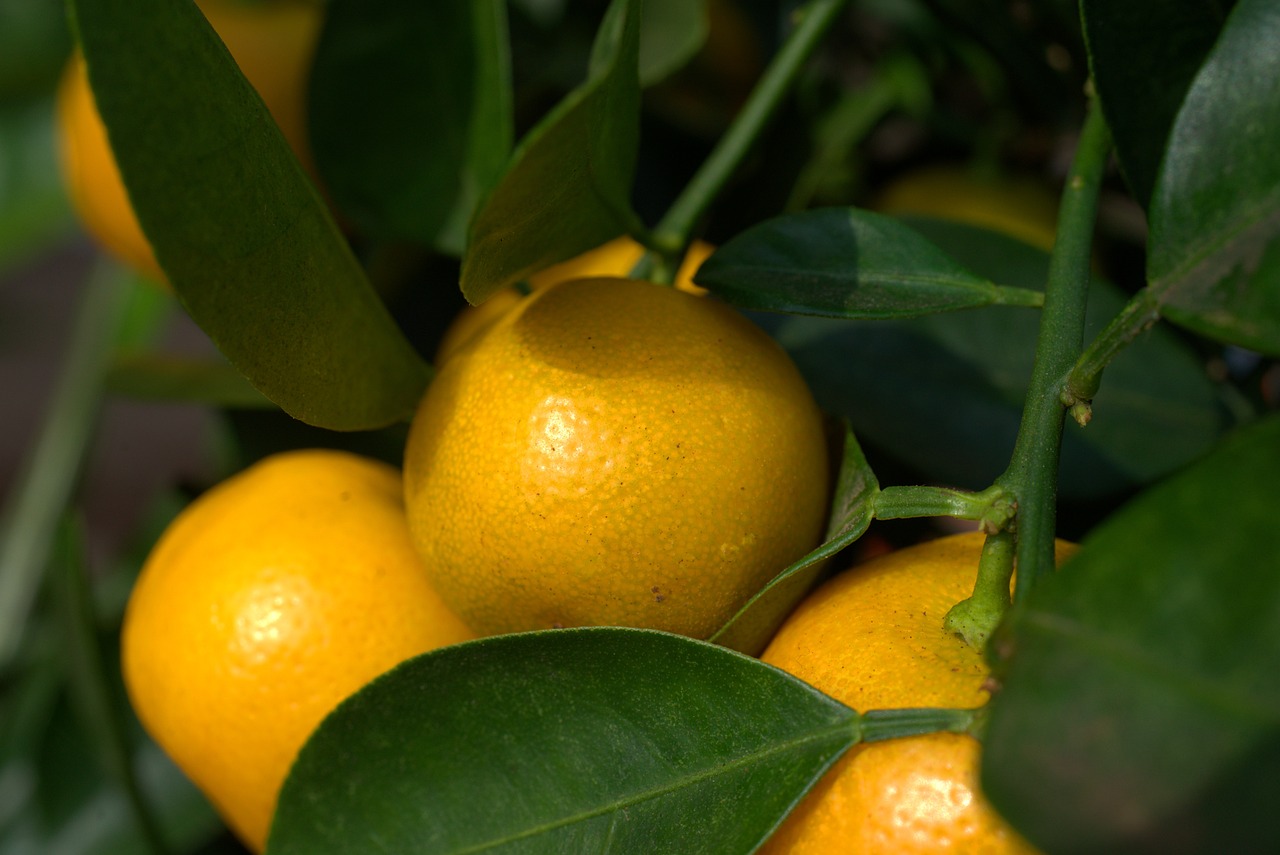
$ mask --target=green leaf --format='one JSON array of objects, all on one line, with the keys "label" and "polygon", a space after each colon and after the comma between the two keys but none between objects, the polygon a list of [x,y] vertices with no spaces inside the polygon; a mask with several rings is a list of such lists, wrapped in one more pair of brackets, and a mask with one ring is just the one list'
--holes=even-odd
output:
[{"label": "green leaf", "polygon": [[[940,482],[971,489],[983,489],[1006,468],[1016,435],[1036,342],[1038,313],[1008,308],[992,308],[907,320],[861,322],[812,318],[759,316],[796,360],[824,410],[847,417],[863,443],[873,443]],[[1157,327],[1122,353],[1110,367],[1095,402],[1096,417],[1085,429],[1069,423],[1064,441],[1062,493],[1069,498],[1097,497],[1145,483],[1205,453],[1232,422],[1194,353],[1167,329]],[[913,217],[911,225],[964,264],[999,281],[1028,288],[1039,287],[1047,278],[1048,256],[1040,250],[994,232],[953,223]],[[1090,297],[1088,329],[1094,335],[1124,306],[1125,297],[1113,287],[1095,281]]]},{"label": "green leaf", "polygon": [[701,266],[695,280],[741,308],[841,318],[901,318],[1005,302],[1004,291],[990,281],[971,272],[905,224],[889,217],[855,208],[827,208],[779,217],[750,228],[726,243]]},{"label": "green leaf", "polygon": [[1148,279],[1164,316],[1203,335],[1273,354],[1280,354],[1280,158],[1275,157],[1275,142],[1280,135],[1280,8],[1271,0],[1239,0],[1214,48],[1193,83],[1174,124],[1152,202]]},{"label": "green leaf", "polygon": [[57,143],[55,137],[52,102],[47,100],[24,106],[11,106],[0,109],[0,271],[27,258],[73,228],[74,222],[59,175],[56,161]]},{"label": "green leaf", "polygon": [[1031,840],[1051,852],[1280,852],[1280,826],[1269,818],[1280,798],[1280,573],[1276,573],[1280,542],[1275,510],[1280,503],[1280,417],[1273,417],[1236,434],[1210,456],[1130,503],[1091,535],[1077,556],[1033,591],[1025,610],[1016,611],[993,649],[1010,654],[1002,690],[993,697],[983,770],[984,788],[996,807]]},{"label": "green leaf", "polygon": [[409,417],[427,380],[428,370],[386,311],[262,102],[194,4],[154,0],[70,0],[73,22],[87,62],[89,77],[135,210],[161,265],[190,314],[253,385],[295,417],[312,424],[339,430],[373,428]]},{"label": "green leaf", "polygon": [[861,537],[874,517],[874,499],[880,486],[847,422],[844,426],[843,455],[824,543],[785,569],[749,601],[719,630],[710,638],[711,642],[751,655],[759,655],[793,609],[821,578],[829,559]]},{"label": "green leaf", "polygon": [[1215,41],[1231,4],[1222,0],[1198,0],[1169,3],[1164,0],[1129,0],[1119,3],[1102,0],[1081,0],[1080,7],[1092,78],[1100,104],[1112,132],[1117,159],[1136,200],[1146,208],[1150,202],[1171,127],[1194,76]]},{"label": "green leaf", "polygon": [[155,353],[122,353],[114,357],[105,381],[107,390],[112,393],[143,400],[166,402],[193,402],[225,408],[274,408],[273,404],[260,393],[230,364],[220,361],[186,358]]},{"label": "green leaf", "polygon": [[644,0],[642,11],[638,61],[641,86],[648,86],[665,78],[688,62],[702,46],[708,34],[709,23],[705,0]]},{"label": "green leaf", "polygon": [[367,853],[373,844],[388,853],[572,852],[748,854],[771,831],[810,785],[859,734],[856,713],[778,670],[714,645],[651,631],[596,627],[502,636],[447,648],[411,660],[381,677],[338,707],[304,746],[282,790],[267,850],[269,855]]},{"label": "green leaf", "polygon": [[638,144],[640,94],[637,69],[640,5],[632,0],[613,0],[596,37],[588,80],[568,95],[521,141],[504,175],[479,207],[471,226],[461,277],[462,292],[473,305],[531,273],[595,247],[631,228],[636,220],[629,204]]},{"label": "green leaf", "polygon": [[479,195],[490,186],[505,164],[512,145],[512,121],[505,5],[497,0],[451,0],[369,3],[358,0],[335,0],[329,3],[311,78],[309,114],[313,151],[325,184],[345,215],[373,235],[461,248],[462,230]]},{"label": "green leaf", "polygon": [[25,0],[0,0],[0,103],[41,96],[49,90],[63,68],[70,45],[63,4]]}]

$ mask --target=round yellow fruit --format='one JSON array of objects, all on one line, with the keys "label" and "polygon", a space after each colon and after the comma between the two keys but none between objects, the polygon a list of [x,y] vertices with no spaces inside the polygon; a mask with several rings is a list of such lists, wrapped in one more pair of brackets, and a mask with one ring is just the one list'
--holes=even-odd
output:
[{"label": "round yellow fruit", "polygon": [[1029,179],[997,176],[985,177],[973,171],[951,166],[933,166],[912,171],[890,184],[873,204],[874,209],[891,214],[915,214],[980,226],[1003,233],[1046,251],[1052,250],[1056,237],[1058,199],[1046,185]]},{"label": "round yellow fruit", "polygon": [[264,846],[278,791],[298,750],[329,710],[375,677],[409,657],[475,636],[441,601],[410,541],[404,515],[400,473],[387,465],[338,451],[296,451],[268,458],[208,491],[183,511],[164,533],[146,562],[127,605],[122,638],[123,673],[131,702],[146,730],[213,803],[237,834],[257,852]]},{"label": "round yellow fruit", "polygon": [[[230,0],[200,0],[199,6],[269,110],[304,165],[310,166],[305,123],[306,81],[323,14],[323,6],[313,0],[279,0],[251,3]],[[57,94],[57,124],[60,141],[60,166],[70,199],[86,230],[110,253],[129,266],[159,282],[166,279],[135,216],[90,88],[83,59],[77,52],[68,63]]]},{"label": "round yellow fruit", "polygon": [[485,634],[581,625],[618,625],[655,628],[707,638],[776,573],[819,543],[828,503],[828,464],[821,416],[796,368],[782,350],[760,330],[728,306],[650,282],[603,278],[571,280],[537,292],[442,366],[416,412],[406,450],[405,485],[411,531],[441,595],[474,629]]},{"label": "round yellow fruit", "polygon": [[[644,248],[630,237],[623,236],[610,241],[568,260],[544,269],[528,278],[528,289],[504,288],[479,305],[464,307],[445,332],[437,349],[436,363],[441,364],[471,339],[488,328],[522,301],[526,294],[569,279],[578,278],[626,276],[644,254]],[[704,294],[705,290],[693,283],[693,277],[699,267],[714,250],[714,246],[702,241],[693,241],[675,278],[675,286],[680,290],[695,294]]]},{"label": "round yellow fruit", "polygon": [[[942,628],[946,611],[972,593],[984,537],[976,533],[950,536],[886,554],[844,572],[809,596],[789,618],[760,657],[857,710],[924,707],[976,708],[986,702],[987,669],[981,653]],[[991,853],[1031,853],[1035,851],[988,806],[978,788],[979,742],[965,734],[937,733],[855,746],[831,768],[759,852],[769,855],[827,855],[831,853]],[[1064,559],[1074,546],[1059,541],[1057,558]]]}]

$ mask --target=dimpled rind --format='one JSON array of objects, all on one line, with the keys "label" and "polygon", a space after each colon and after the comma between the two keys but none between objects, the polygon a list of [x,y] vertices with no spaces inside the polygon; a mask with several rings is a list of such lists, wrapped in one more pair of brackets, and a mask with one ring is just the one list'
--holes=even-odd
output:
[{"label": "dimpled rind", "polygon": [[167,529],[146,561],[126,609],[122,642],[123,673],[132,704],[146,730],[212,802],[235,832],[254,850],[263,848],[278,791],[297,751],[328,711],[376,676],[416,654],[475,637],[437,596],[409,539],[403,511],[400,473],[388,465],[341,452],[316,450],[274,455],[213,488],[189,505]]},{"label": "dimpled rind", "polygon": [[442,596],[475,630],[486,634],[567,626],[616,625],[658,628],[699,638],[711,635],[762,585],[820,541],[828,497],[828,462],[821,416],[792,362],[772,340],[731,308],[663,286],[624,279],[578,279],[540,291],[443,366],[418,408],[406,451],[405,484],[411,530]]}]

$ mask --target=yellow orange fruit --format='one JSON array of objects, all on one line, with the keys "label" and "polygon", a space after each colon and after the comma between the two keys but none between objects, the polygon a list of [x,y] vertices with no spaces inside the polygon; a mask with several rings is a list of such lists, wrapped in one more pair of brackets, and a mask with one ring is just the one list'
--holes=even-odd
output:
[{"label": "yellow orange fruit", "polygon": [[325,715],[342,700],[397,663],[428,650],[472,638],[474,634],[440,601],[410,540],[404,515],[400,473],[389,465],[340,452],[309,449],[272,456],[218,485],[189,505],[166,530],[147,560],[128,602],[122,637],[123,671],[131,702],[146,730],[207,796],[238,835],[255,850],[263,849],[278,791],[298,750]]},{"label": "yellow orange fruit", "polygon": [[[436,363],[441,364],[476,335],[485,330],[518,304],[529,293],[569,279],[577,278],[626,276],[644,254],[644,248],[630,237],[623,236],[610,241],[568,260],[544,269],[530,277],[526,288],[504,288],[479,305],[465,307],[446,330],[437,349]],[[703,295],[706,291],[693,283],[693,277],[699,267],[714,250],[714,246],[702,241],[693,241],[673,282],[679,290]]]},{"label": "yellow orange fruit", "polygon": [[[272,2],[248,3],[231,0],[199,0],[200,7],[251,84],[255,87],[302,162],[309,166],[305,115],[306,81],[323,14],[323,5],[312,0],[276,0]],[[87,231],[108,251],[129,266],[159,282],[165,279],[135,215],[108,140],[107,130],[97,110],[82,57],[77,52],[67,64],[57,94],[57,123],[60,142],[60,166],[70,199]]]},{"label": "yellow orange fruit", "polygon": [[411,531],[443,597],[474,629],[485,634],[576,625],[620,625],[659,628],[696,637],[708,637],[770,578],[819,542],[828,502],[828,465],[821,417],[804,382],[786,354],[757,327],[723,304],[645,281],[576,278],[536,292],[443,365],[416,412],[406,450],[405,485]]},{"label": "yellow orange fruit", "polygon": [[[976,532],[946,537],[892,552],[845,571],[810,595],[786,621],[761,657],[857,710],[924,707],[976,708],[986,702],[987,669],[981,653],[942,628],[945,612],[972,592],[984,537]],[[986,804],[977,784],[980,744],[966,734],[938,733],[855,746],[830,769],[759,852],[769,855],[826,855],[830,853],[1032,853],[1035,851]],[[1062,561],[1075,547],[1059,541],[1058,558]]]},{"label": "yellow orange fruit", "polygon": [[916,214],[985,227],[1008,235],[1049,252],[1056,239],[1058,199],[1047,185],[1027,178],[1003,176],[984,176],[974,171],[952,166],[931,166],[909,172],[888,185],[872,205],[876,210],[891,214]]}]

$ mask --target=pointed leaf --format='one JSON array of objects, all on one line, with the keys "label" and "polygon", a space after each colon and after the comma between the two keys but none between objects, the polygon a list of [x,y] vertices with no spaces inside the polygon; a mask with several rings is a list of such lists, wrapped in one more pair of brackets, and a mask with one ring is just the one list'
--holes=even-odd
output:
[{"label": "pointed leaf", "polygon": [[646,0],[643,4],[639,50],[639,77],[642,86],[648,86],[661,80],[680,68],[694,56],[706,40],[709,28],[706,0]]},{"label": "pointed leaf", "polygon": [[652,631],[594,628],[496,637],[436,651],[399,666],[339,706],[306,743],[283,788],[268,847],[269,855],[367,853],[376,839],[378,851],[452,853],[513,852],[708,853],[750,853],[833,760],[859,736],[857,714],[780,671],[714,645]]},{"label": "pointed leaf", "polygon": [[613,0],[597,35],[588,80],[556,106],[520,143],[504,175],[479,207],[471,226],[461,277],[462,293],[474,304],[535,271],[578,254],[623,233],[635,220],[629,202],[638,143],[640,94],[637,69],[640,5],[632,0]]},{"label": "pointed leaf", "polygon": [[1275,143],[1280,137],[1280,7],[1270,0],[1239,0],[1210,55],[1192,84],[1174,125],[1150,210],[1151,230],[1148,272],[1150,286],[1160,300],[1162,315],[1203,335],[1273,354],[1280,354],[1280,158],[1275,157]]},{"label": "pointed leaf", "polygon": [[1036,589],[993,648],[1011,654],[1002,690],[993,697],[984,762],[984,786],[993,803],[1033,842],[1060,852],[1280,852],[1280,826],[1268,818],[1280,796],[1280,658],[1280,532],[1274,511],[1280,503],[1280,416],[1239,432],[1206,459],[1130,503],[1087,539],[1078,555]]},{"label": "pointed leaf", "polygon": [[820,579],[829,559],[854,542],[866,531],[874,515],[874,498],[879,489],[878,482],[846,421],[844,428],[844,450],[826,535],[823,544],[785,569],[740,609],[709,641],[751,655],[759,655],[787,616]]},{"label": "pointed leaf", "polygon": [[[417,241],[424,245],[441,244],[447,226],[460,231],[478,197],[498,175],[509,156],[512,140],[511,100],[504,5],[498,0],[447,0],[368,3],[361,0],[335,0],[329,4],[311,79],[310,118],[313,150],[325,184],[344,214],[373,235]],[[461,233],[447,240],[460,249]]]},{"label": "pointed leaf", "polygon": [[701,266],[695,280],[741,308],[842,318],[899,318],[1005,302],[1004,292],[991,281],[976,275],[906,225],[890,217],[854,208],[828,208],[782,216],[751,228],[726,243]]},{"label": "pointed leaf", "polygon": [[408,417],[427,381],[427,369],[386,311],[261,101],[195,5],[164,0],[70,0],[73,18],[97,101],[137,214],[162,266],[190,314],[257,389],[298,419],[333,429],[369,429]]},{"label": "pointed leaf", "polygon": [[1188,88],[1223,25],[1230,4],[1217,0],[1185,0],[1176,4],[1160,0],[1128,0],[1118,3],[1107,0],[1080,0],[1081,15],[1089,56],[1090,70],[1099,101],[1113,135],[1117,159],[1136,200],[1146,208],[1150,201],[1169,133]]}]

